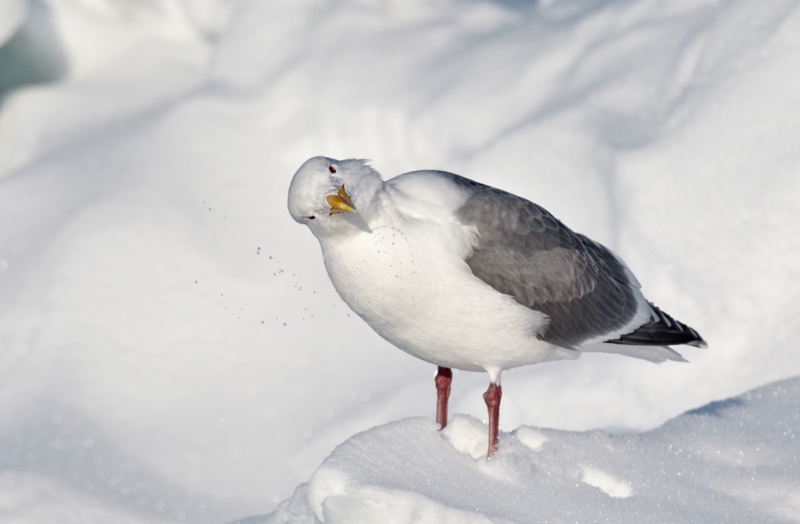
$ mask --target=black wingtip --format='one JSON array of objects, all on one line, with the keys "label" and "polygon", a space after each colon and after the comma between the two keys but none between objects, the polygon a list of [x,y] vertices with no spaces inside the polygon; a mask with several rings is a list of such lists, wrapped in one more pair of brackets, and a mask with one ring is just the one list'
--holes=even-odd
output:
[{"label": "black wingtip", "polygon": [[650,321],[641,326],[631,333],[622,336],[617,339],[607,341],[607,343],[633,345],[655,345],[664,346],[684,344],[706,349],[707,344],[699,334],[692,328],[676,320],[650,303],[654,313]]},{"label": "black wingtip", "polygon": [[688,345],[704,349],[708,347],[708,345],[706,341],[701,338],[700,339],[690,342],[686,343]]}]

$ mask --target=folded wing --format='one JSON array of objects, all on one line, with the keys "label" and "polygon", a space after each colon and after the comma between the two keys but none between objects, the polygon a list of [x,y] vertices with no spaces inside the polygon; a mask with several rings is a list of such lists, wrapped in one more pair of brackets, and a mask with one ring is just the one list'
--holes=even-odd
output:
[{"label": "folded wing", "polygon": [[662,346],[673,344],[705,345],[699,335],[692,329],[678,322],[645,301],[633,276],[620,259],[604,246],[572,231],[540,206],[512,194],[453,175],[455,182],[468,190],[470,195],[455,216],[461,223],[475,227],[479,234],[477,244],[465,260],[474,275],[498,291],[510,295],[521,304],[544,313],[550,318],[549,327],[539,338],[564,348],[577,349],[588,343],[605,342],[616,344]]}]

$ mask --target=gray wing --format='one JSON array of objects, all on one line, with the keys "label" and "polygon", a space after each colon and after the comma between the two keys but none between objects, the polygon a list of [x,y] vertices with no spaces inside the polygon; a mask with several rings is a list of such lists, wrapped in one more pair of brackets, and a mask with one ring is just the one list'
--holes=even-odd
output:
[{"label": "gray wing", "polygon": [[549,328],[540,336],[543,340],[565,348],[576,348],[584,342],[619,330],[632,321],[638,309],[636,285],[630,281],[624,266],[610,250],[586,237],[573,232],[542,208],[527,200],[452,174],[456,182],[471,194],[455,216],[462,224],[475,226],[479,234],[478,244],[466,260],[474,275],[498,291],[510,295],[521,304],[544,313],[550,318]]}]

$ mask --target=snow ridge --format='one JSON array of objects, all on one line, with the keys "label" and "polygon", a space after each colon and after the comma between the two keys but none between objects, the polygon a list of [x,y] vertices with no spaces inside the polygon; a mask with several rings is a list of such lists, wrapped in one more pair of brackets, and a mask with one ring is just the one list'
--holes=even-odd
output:
[{"label": "snow ridge", "polygon": [[322,464],[307,484],[303,484],[270,515],[236,522],[275,524],[298,522],[352,523],[471,522],[519,523],[540,522],[698,522],[777,523],[800,518],[800,377],[759,388],[740,396],[690,411],[649,432],[634,434],[613,434],[602,431],[574,432],[525,427],[503,434],[497,455],[488,460],[475,454],[472,442],[480,442],[485,453],[485,425],[472,417],[457,415],[445,431],[439,433],[431,420],[420,418],[405,419],[364,431],[340,445]]}]

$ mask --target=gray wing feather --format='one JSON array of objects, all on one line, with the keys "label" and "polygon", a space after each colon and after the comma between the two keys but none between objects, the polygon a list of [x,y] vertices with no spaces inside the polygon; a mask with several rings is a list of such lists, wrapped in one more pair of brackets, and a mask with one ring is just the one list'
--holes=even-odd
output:
[{"label": "gray wing feather", "polygon": [[549,327],[540,337],[544,340],[564,348],[576,348],[584,342],[620,329],[632,320],[637,310],[636,284],[631,282],[622,263],[605,247],[580,234],[575,233],[538,205],[509,193],[451,174],[454,181],[469,191],[470,196],[457,212],[457,218],[462,224],[475,226],[479,234],[478,243],[466,261],[474,275],[495,289],[511,296],[519,303],[545,313],[550,319]]}]

